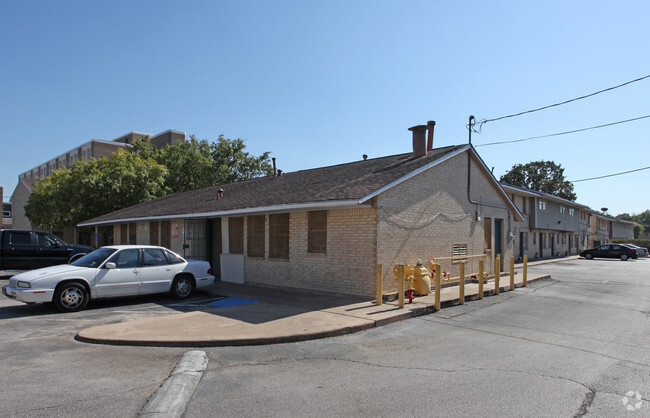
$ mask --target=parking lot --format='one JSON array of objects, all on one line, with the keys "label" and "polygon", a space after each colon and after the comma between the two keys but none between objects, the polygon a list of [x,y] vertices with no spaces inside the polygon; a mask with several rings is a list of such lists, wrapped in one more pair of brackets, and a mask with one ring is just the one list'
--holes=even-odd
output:
[{"label": "parking lot", "polygon": [[[579,415],[587,411],[610,415],[624,415],[626,392],[639,393],[645,410],[650,389],[645,382],[650,370],[647,313],[650,308],[650,260],[574,260],[532,267],[530,271],[549,273],[553,277],[510,292],[457,306],[429,315],[346,336],[304,342],[269,346],[204,348],[210,358],[208,368],[188,406],[186,416],[216,415],[228,410],[230,415],[324,415],[323,406],[337,398],[339,407],[331,414],[342,414],[347,410],[361,415],[371,411],[400,415],[401,405],[386,398],[385,392],[415,393],[426,384],[428,396],[408,405],[415,415],[431,414],[506,415]],[[2,373],[0,377],[2,416],[135,416],[168,376],[187,348],[109,346],[83,343],[73,339],[78,331],[92,326],[149,318],[196,310],[216,297],[212,294],[199,292],[183,303],[163,295],[92,301],[85,311],[63,314],[46,305],[27,305],[4,298],[0,299],[0,318],[3,324],[0,342]],[[448,390],[463,390],[462,402],[448,403]],[[481,391],[465,390],[456,377]],[[320,402],[305,402],[315,396]]]}]

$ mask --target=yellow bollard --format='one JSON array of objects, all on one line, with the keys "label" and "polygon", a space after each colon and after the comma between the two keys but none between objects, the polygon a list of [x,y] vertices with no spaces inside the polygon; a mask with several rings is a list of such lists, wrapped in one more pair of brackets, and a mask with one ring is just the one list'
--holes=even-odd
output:
[{"label": "yellow bollard", "polygon": [[525,255],[523,261],[523,270],[522,287],[526,287],[527,283],[527,263],[528,259],[527,255]]},{"label": "yellow bollard", "polygon": [[465,262],[463,261],[464,262],[460,262],[459,267],[460,271],[459,286],[459,304],[463,306],[465,299]]},{"label": "yellow bollard", "polygon": [[509,290],[512,291],[515,289],[514,274],[514,257],[511,257],[510,260],[510,286]]},{"label": "yellow bollard", "polygon": [[494,270],[495,279],[494,277],[494,294],[497,295],[499,294],[499,290],[500,270],[500,259],[501,255],[500,254],[496,257],[495,261]]},{"label": "yellow bollard", "polygon": [[382,263],[377,265],[376,287],[377,305],[382,305],[383,301],[383,267]]},{"label": "yellow bollard", "polygon": [[434,305],[435,310],[438,311],[441,309],[441,278],[440,265],[436,263],[435,268],[435,279],[434,290],[435,294]]},{"label": "yellow bollard", "polygon": [[405,266],[403,265],[398,265],[399,272],[398,281],[398,294],[399,308],[402,309],[404,308],[405,298]]},{"label": "yellow bollard", "polygon": [[478,281],[479,279],[478,288],[478,299],[482,299],[483,297],[483,283],[484,279],[483,274],[484,266],[484,262],[483,260],[479,260],[479,264]]}]

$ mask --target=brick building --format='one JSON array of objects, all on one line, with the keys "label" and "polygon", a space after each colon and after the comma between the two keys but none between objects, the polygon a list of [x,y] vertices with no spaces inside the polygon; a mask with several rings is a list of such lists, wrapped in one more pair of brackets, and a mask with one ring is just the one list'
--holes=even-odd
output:
[{"label": "brick building", "polygon": [[384,264],[384,288],[387,293],[396,289],[391,266],[402,263],[415,264],[417,260],[461,254],[499,253],[505,258],[513,255],[513,224],[524,219],[470,144],[433,149],[432,125],[413,126],[413,152],[338,165],[271,176],[170,195],[95,218],[80,224],[79,228],[91,228],[102,241],[95,244],[121,243],[156,244],[165,246],[187,257],[208,260],[223,281],[292,287],[320,291],[368,296],[374,296],[377,264]]},{"label": "brick building", "polygon": [[[133,131],[109,141],[96,139],[88,141],[38,166],[32,168],[20,174],[17,185],[11,197],[11,202],[13,210],[13,229],[34,229],[29,220],[25,215],[24,208],[28,201],[29,197],[33,191],[35,182],[51,175],[54,170],[71,167],[76,162],[82,160],[90,161],[91,159],[107,156],[134,143],[140,139],[148,137],[153,145],[159,148],[186,140],[186,133],[174,130],[169,130],[153,135]],[[65,241],[75,242],[74,228],[69,228],[65,231],[52,231],[64,238]]]}]

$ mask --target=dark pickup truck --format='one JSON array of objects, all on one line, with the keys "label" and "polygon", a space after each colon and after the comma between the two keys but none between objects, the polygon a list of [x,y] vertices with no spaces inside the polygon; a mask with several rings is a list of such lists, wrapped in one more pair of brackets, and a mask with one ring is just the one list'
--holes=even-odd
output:
[{"label": "dark pickup truck", "polygon": [[22,230],[0,230],[0,270],[28,270],[55,265],[68,263],[72,257],[77,257],[94,250],[93,247],[78,245],[67,244],[59,238],[47,232]]}]

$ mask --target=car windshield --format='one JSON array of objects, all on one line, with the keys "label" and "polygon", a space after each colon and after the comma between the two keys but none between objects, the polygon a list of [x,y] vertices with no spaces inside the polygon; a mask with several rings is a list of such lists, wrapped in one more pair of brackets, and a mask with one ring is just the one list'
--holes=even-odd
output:
[{"label": "car windshield", "polygon": [[116,251],[116,249],[110,248],[100,248],[86,255],[71,263],[71,265],[82,267],[96,268],[102,264],[108,257]]}]

